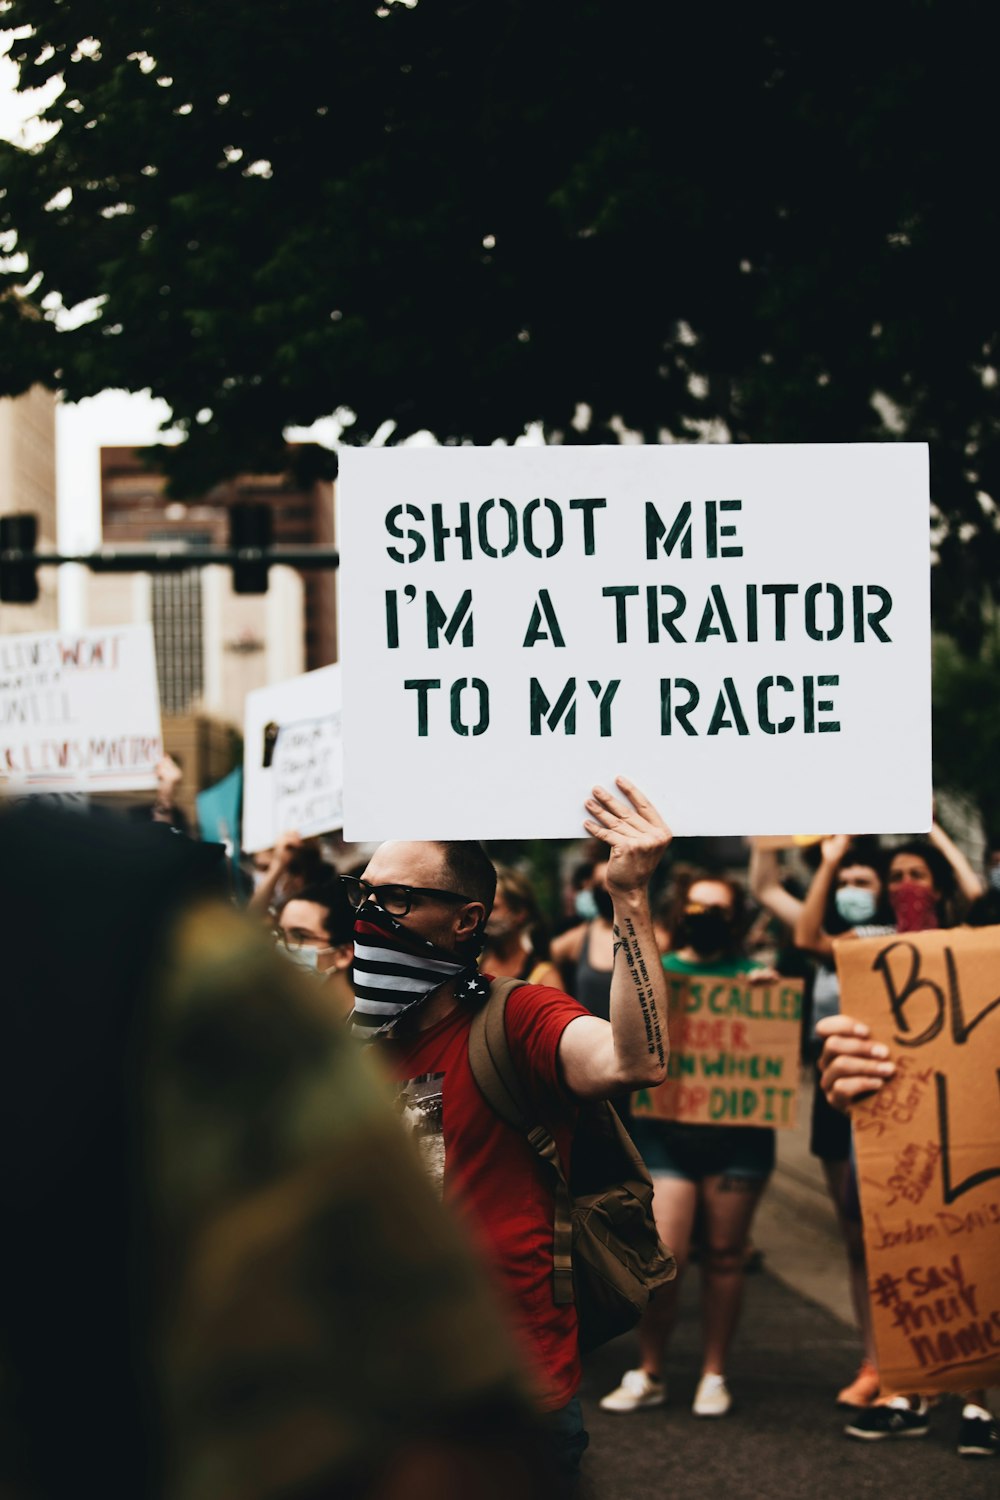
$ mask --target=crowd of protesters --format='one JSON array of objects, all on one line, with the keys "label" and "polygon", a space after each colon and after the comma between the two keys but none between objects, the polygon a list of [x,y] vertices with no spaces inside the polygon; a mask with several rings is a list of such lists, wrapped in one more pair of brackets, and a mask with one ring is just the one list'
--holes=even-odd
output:
[{"label": "crowd of protesters", "polygon": [[[809,1145],[823,1172],[841,1232],[861,1345],[861,1366],[832,1398],[848,1414],[847,1435],[870,1440],[924,1429],[928,1404],[883,1390],[878,1374],[848,1112],[829,1103],[820,1084],[821,1022],[840,1013],[833,942],[966,923],[985,925],[1000,918],[1000,850],[988,850],[984,880],[935,820],[926,840],[841,836],[802,842],[788,866],[772,840],[750,840],[745,882],[731,870],[675,866],[661,888],[653,923],[664,969],[669,973],[746,977],[749,983],[769,984],[781,975],[803,975],[807,982],[802,1055],[813,1072]],[[662,1367],[678,1310],[680,1280],[694,1246],[700,1267],[703,1335],[702,1365],[691,1411],[698,1417],[725,1417],[735,1399],[726,1379],[726,1357],[736,1331],[747,1265],[753,1263],[752,1221],[775,1165],[775,1131],[768,1127],[694,1125],[636,1116],[627,1123],[653,1180],[656,1227],[676,1258],[679,1275],[652,1299],[638,1326],[639,1361],[599,1403],[607,1412],[628,1413],[664,1405],[669,1398]],[[508,867],[498,868],[496,898],[485,926],[482,971],[564,990],[595,1015],[608,1020],[616,941],[611,898],[606,885],[609,848],[593,839],[585,857],[570,868],[552,940],[527,874]],[[997,1451],[996,1431],[982,1391],[968,1392],[958,1451],[987,1457]],[[296,844],[287,838],[264,863],[273,893],[273,870]],[[627,1091],[614,1099],[622,1115],[629,1116]],[[912,1420],[896,1416],[904,1399]]]},{"label": "crowd of protesters", "polygon": [[[553,1305],[546,1283],[551,1188],[530,1151],[484,1104],[467,1069],[470,1015],[489,993],[489,977],[518,980],[507,1010],[507,1041],[560,1151],[568,1153],[578,1101],[611,1097],[623,1116],[652,1180],[655,1228],[676,1259],[678,1276],[660,1287],[637,1326],[639,1361],[601,1401],[604,1410],[627,1415],[669,1401],[663,1363],[678,1313],[679,1278],[696,1251],[701,1281],[703,1348],[693,1414],[723,1419],[738,1399],[727,1381],[727,1358],[738,1324],[754,1216],[775,1165],[775,1132],[765,1127],[683,1124],[629,1113],[630,1091],[657,1086],[666,1077],[666,974],[743,977],[752,985],[795,974],[807,977],[803,1055],[814,1074],[809,1146],[821,1165],[842,1233],[861,1346],[861,1368],[832,1398],[847,1411],[846,1434],[868,1440],[922,1434],[930,1421],[926,1400],[882,1388],[872,1334],[862,1231],[852,1156],[849,1107],[880,1063],[855,1023],[841,1012],[832,944],[840,939],[1000,921],[1000,848],[990,843],[984,880],[936,822],[927,840],[837,836],[782,853],[769,841],[750,841],[749,869],[681,863],[661,816],[630,782],[586,797],[584,857],[570,867],[550,923],[526,868],[494,865],[478,844],[388,844],[370,852],[288,831],[268,850],[242,856],[232,893],[274,942],[279,969],[306,1010],[264,1014],[251,998],[232,1036],[233,1060],[219,1055],[228,1035],[219,1018],[188,1036],[181,1064],[191,1164],[199,1161],[198,1131],[249,1129],[257,1099],[239,1094],[237,1078],[270,1028],[288,1068],[319,1017],[327,1037],[359,1037],[397,1079],[397,1110],[414,1130],[437,1194],[453,1204],[514,1306],[515,1359],[481,1307],[484,1295],[471,1271],[464,1327],[490,1327],[476,1361],[460,1357],[461,1329],[441,1341],[441,1378],[429,1393],[440,1404],[429,1419],[438,1447],[430,1467],[444,1496],[470,1486],[487,1495],[499,1474],[533,1493],[523,1476],[537,1459],[550,1484],[576,1468],[587,1442],[577,1395],[580,1371],[573,1309]],[[197,902],[191,926],[172,929],[168,977],[186,1001],[218,967],[220,934],[237,932],[216,916],[205,923]],[[192,841],[177,799],[181,768],[165,761],[154,805],[136,810],[140,823],[167,824],[174,873],[204,898],[208,863],[176,853]],[[982,1391],[965,1392],[959,1453],[987,1457],[997,1453],[997,1431]],[[213,1064],[233,1087],[234,1121],[212,1120],[191,1103]],[[454,1433],[471,1412],[481,1431],[489,1478],[455,1452]],[[467,1265],[447,1232],[428,1233],[464,1287]],[[148,951],[159,952],[168,912],[186,903],[172,895],[148,924]],[[17,1355],[17,1320],[7,1308],[0,1332],[0,1360]],[[154,900],[162,875],[151,844],[137,858]],[[410,1478],[428,1458],[419,1446],[391,1452]],[[524,1441],[511,1443],[498,1469],[498,1411]],[[55,837],[42,819],[40,836],[4,819],[15,849],[32,837]],[[347,1490],[371,1458],[350,1452]],[[288,1094],[290,1140],[305,1124]],[[384,1249],[377,1233],[364,1252],[376,1262]],[[527,1386],[511,1373],[518,1360],[527,1361]],[[87,876],[84,838],[75,856]],[[199,979],[176,979],[187,962]]]}]

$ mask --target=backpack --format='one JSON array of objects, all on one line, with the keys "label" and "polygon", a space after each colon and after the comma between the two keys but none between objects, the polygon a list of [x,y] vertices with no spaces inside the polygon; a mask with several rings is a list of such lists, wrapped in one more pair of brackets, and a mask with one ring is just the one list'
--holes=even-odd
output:
[{"label": "backpack", "polygon": [[481,1093],[500,1118],[524,1135],[551,1173],[554,1201],[553,1257],[554,1303],[576,1303],[582,1353],[634,1327],[655,1288],[676,1276],[676,1265],[670,1252],[659,1239],[652,1214],[653,1181],[616,1112],[608,1101],[582,1101],[574,1134],[570,1180],[566,1179],[553,1136],[534,1116],[515,1071],[506,1034],[505,1015],[509,994],[522,980],[493,980],[488,999],[473,1019],[469,1041],[469,1064]]}]

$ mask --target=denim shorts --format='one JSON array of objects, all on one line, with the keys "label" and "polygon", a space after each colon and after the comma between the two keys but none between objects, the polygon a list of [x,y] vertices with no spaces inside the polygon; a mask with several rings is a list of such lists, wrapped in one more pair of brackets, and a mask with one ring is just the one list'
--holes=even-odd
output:
[{"label": "denim shorts", "polygon": [[697,1182],[709,1176],[730,1176],[763,1181],[772,1173],[775,1160],[775,1134],[771,1128],[679,1124],[675,1122],[633,1117],[628,1123],[633,1140],[651,1176],[670,1176]]}]

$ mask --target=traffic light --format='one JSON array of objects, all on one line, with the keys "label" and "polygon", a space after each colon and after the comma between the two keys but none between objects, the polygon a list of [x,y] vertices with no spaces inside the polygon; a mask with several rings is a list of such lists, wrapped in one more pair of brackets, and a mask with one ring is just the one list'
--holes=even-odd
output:
[{"label": "traffic light", "polygon": [[39,595],[37,572],[38,561],[35,555],[38,527],[37,516],[29,512],[0,516],[0,603],[29,604],[35,602]]},{"label": "traffic light", "polygon": [[234,592],[238,594],[264,594],[268,588],[268,561],[267,554],[272,542],[272,512],[270,505],[240,502],[230,508],[230,549],[243,555],[233,559],[232,570]]}]

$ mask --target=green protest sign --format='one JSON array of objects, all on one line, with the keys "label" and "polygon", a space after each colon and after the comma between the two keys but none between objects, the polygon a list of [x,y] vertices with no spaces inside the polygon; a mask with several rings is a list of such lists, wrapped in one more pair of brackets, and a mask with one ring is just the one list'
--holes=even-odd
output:
[{"label": "green protest sign", "polygon": [[670,1050],[668,1077],[661,1086],[637,1092],[632,1099],[633,1115],[702,1124],[790,1127],[794,1126],[800,1068],[799,1056],[803,982],[783,979],[767,984],[750,984],[749,978],[667,973]]}]

